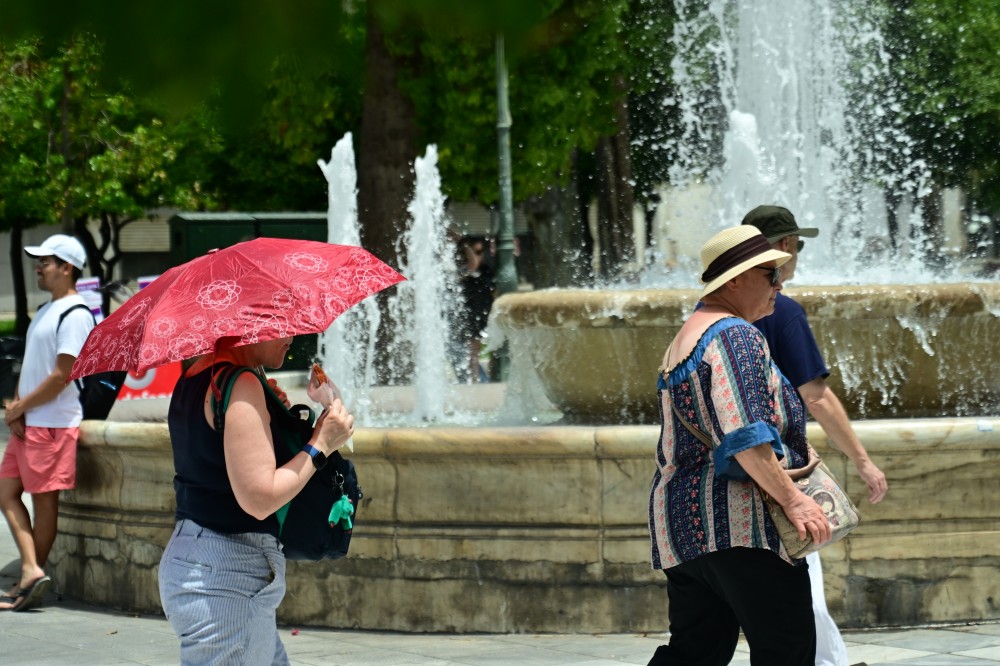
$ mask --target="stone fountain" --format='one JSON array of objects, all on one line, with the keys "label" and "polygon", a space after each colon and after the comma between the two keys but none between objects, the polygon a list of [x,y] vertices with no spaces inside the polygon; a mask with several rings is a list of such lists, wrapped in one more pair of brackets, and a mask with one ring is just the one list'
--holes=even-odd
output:
[{"label": "stone fountain", "polygon": [[[680,147],[673,182],[683,187],[685,169],[711,185],[716,196],[703,211],[680,211],[666,233],[685,255],[694,256],[701,241],[757,203],[782,203],[795,210],[803,227],[831,221],[818,242],[807,245],[804,263],[835,265],[860,280],[853,286],[802,286],[787,292],[805,305],[834,372],[831,381],[849,405],[859,436],[890,481],[889,497],[880,505],[868,506],[863,485],[813,424],[808,435],[864,514],[861,526],[849,538],[823,550],[826,590],[831,613],[843,628],[1000,619],[1000,495],[996,365],[1000,286],[989,283],[894,285],[832,251],[847,249],[852,260],[861,254],[860,243],[884,222],[884,205],[869,183],[890,182],[865,173],[854,187],[844,101],[810,78],[788,84],[787,73],[836,70],[844,62],[814,63],[817,54],[851,55],[827,20],[834,12],[822,2],[731,3],[709,0],[707,11],[677,25],[679,98],[691,144]],[[516,366],[536,369],[545,397],[564,414],[559,425],[499,427],[489,415],[478,416],[478,427],[367,427],[356,431],[354,458],[365,492],[349,558],[334,562],[291,564],[279,621],[289,624],[425,632],[647,632],[667,629],[665,579],[649,567],[646,506],[656,440],[655,373],[665,346],[697,299],[691,283],[639,290],[539,292],[504,296],[495,303],[494,322],[509,339]],[[59,533],[49,568],[62,593],[132,612],[160,613],[155,570],[173,523],[172,465],[166,425],[128,419],[82,425],[77,489],[63,496]],[[699,143],[698,90],[684,88],[718,79],[730,134]],[[897,246],[895,258],[920,260],[919,219],[902,215],[906,243]],[[743,53],[744,75],[770,83],[768,105],[756,106],[745,93],[763,86],[743,82],[731,57]],[[713,31],[730,40],[723,49],[685,48],[689,40]],[[819,126],[779,114],[785,108],[826,110]],[[805,57],[773,43],[753,54],[762,42],[796,37],[810,48]],[[891,181],[922,197],[922,174],[912,170]],[[725,146],[714,167],[699,164],[699,145]],[[507,384],[505,398],[536,407],[520,381]],[[878,261],[901,276],[917,273],[894,261]],[[723,58],[717,62],[684,62],[685,53]],[[732,7],[752,15],[732,21]],[[870,35],[850,43],[879,45]],[[756,26],[770,26],[767,35],[753,35]],[[819,173],[834,174],[834,182],[816,180]],[[697,75],[707,65],[715,76]],[[385,400],[401,402],[399,391]]]},{"label": "stone fountain", "polygon": [[[992,282],[944,284],[835,286],[787,288],[784,292],[805,306],[821,349],[827,350],[828,363],[834,370],[828,381],[845,403],[852,418],[894,419],[950,415],[977,416],[996,414],[1000,398],[1000,377],[988,370],[1000,361],[1000,284]],[[566,423],[654,423],[659,418],[653,387],[665,348],[698,300],[699,291],[691,289],[647,289],[643,290],[542,291],[504,296],[495,303],[494,316],[511,346],[512,354],[527,358],[537,372],[549,400],[563,412]]]}]

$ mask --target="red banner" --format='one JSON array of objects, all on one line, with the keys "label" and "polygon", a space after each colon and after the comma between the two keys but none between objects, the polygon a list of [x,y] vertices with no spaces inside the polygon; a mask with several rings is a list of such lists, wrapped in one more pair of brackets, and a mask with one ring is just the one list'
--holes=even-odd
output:
[{"label": "red banner", "polygon": [[173,388],[181,373],[180,361],[170,364],[150,369],[141,376],[135,376],[130,372],[118,397],[119,400],[125,400],[155,398],[166,398],[171,396]]}]

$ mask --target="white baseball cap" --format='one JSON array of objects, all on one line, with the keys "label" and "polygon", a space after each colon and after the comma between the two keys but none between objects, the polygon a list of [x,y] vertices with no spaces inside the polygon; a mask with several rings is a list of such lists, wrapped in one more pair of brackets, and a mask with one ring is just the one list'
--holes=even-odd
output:
[{"label": "white baseball cap", "polygon": [[40,246],[28,246],[23,249],[29,256],[36,257],[54,256],[80,269],[84,267],[87,259],[86,252],[82,244],[74,237],[62,234],[55,234],[46,239]]}]

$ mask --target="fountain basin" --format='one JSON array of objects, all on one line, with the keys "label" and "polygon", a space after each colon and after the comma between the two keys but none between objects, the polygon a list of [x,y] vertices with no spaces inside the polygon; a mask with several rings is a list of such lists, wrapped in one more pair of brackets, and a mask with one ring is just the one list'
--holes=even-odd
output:
[{"label": "fountain basin", "polygon": [[[655,632],[667,630],[665,578],[649,566],[646,507],[658,429],[654,426],[556,426],[540,428],[475,428],[367,429],[356,432],[354,457],[365,494],[349,557],[335,562],[289,563],[287,596],[277,613],[282,624],[422,632]],[[888,500],[872,507],[863,500],[865,488],[841,456],[829,452],[821,431],[810,425],[810,437],[864,514],[862,524],[848,539],[823,550],[827,598],[832,614],[844,628],[1000,619],[1000,578],[1000,480],[993,471],[1000,458],[1000,419],[953,419],[858,422],[858,433],[891,482]],[[78,460],[78,489],[64,493],[60,508],[60,530],[48,567],[63,593],[93,603],[133,612],[160,613],[156,578],[159,559],[173,526],[172,460],[165,423],[84,422]]]},{"label": "fountain basin", "polygon": [[[993,370],[1000,362],[1000,283],[962,283],[958,284],[880,285],[787,288],[783,291],[803,305],[831,372],[828,382],[845,404],[851,418],[897,418],[992,414],[1000,399],[1000,377]],[[658,417],[655,389],[656,374],[666,347],[699,299],[697,290],[648,289],[629,291],[552,290],[504,295],[494,303],[493,317],[508,339],[512,356],[520,357],[536,370],[549,400],[564,413],[567,423],[657,423]]]}]

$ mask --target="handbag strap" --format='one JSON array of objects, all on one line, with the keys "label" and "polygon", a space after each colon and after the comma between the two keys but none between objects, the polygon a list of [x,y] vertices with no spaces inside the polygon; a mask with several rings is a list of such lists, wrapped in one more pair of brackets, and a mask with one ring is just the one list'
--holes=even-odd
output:
[{"label": "handbag strap", "polygon": [[[713,440],[707,435],[695,427],[687,420],[682,416],[679,410],[673,401],[672,396],[667,395],[673,414],[681,423],[693,436],[711,449],[715,448]],[[665,357],[669,359],[672,343],[666,351]]]},{"label": "handbag strap", "polygon": [[713,440],[704,433],[695,427],[683,417],[671,398],[668,397],[673,413],[678,420],[687,428],[689,432],[705,445],[713,449],[715,448]]}]

